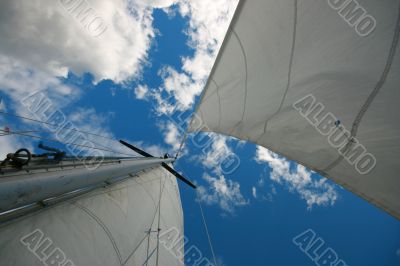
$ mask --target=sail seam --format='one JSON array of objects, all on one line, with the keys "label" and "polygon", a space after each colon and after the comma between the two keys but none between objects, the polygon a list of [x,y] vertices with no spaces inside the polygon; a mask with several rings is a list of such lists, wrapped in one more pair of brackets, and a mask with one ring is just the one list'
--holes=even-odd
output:
[{"label": "sail seam", "polygon": [[221,102],[221,98],[219,92],[220,87],[219,86],[215,81],[215,80],[211,78],[211,80],[216,86],[216,90],[218,98],[219,104],[219,116],[218,125],[218,129],[220,129],[221,125],[221,120],[222,112],[221,107],[222,109]]},{"label": "sail seam", "polygon": [[120,265],[124,265],[122,263],[122,258],[119,250],[114,238],[111,233],[107,227],[101,220],[101,219],[88,209],[85,207],[76,202],[73,202],[75,203],[71,203],[83,211],[93,219],[95,220],[97,224],[101,227],[108,237],[111,242],[114,249],[117,255]]},{"label": "sail seam", "polygon": [[279,106],[276,112],[273,114],[265,121],[263,133],[261,134],[260,138],[264,136],[267,130],[268,124],[268,122],[280,112],[283,106],[285,100],[287,96],[289,89],[291,86],[292,75],[293,65],[295,50],[297,35],[298,15],[298,1],[296,0],[294,2],[294,22],[293,27],[292,42],[291,53],[289,63],[288,72],[288,76],[287,85],[282,98]]},{"label": "sail seam", "polygon": [[[345,154],[353,144],[353,138],[357,136],[359,126],[365,114],[384,85],[390,72],[396,53],[400,35],[400,4],[399,6],[398,15],[393,39],[391,47],[389,52],[388,59],[381,77],[371,93],[361,108],[354,121],[352,127],[351,131],[351,135],[347,143],[344,148],[343,154]],[[330,171],[335,167],[344,159],[344,155],[340,155],[336,160],[326,167],[323,171]]]},{"label": "sail seam", "polygon": [[232,28],[232,32],[238,41],[243,57],[245,68],[245,87],[244,102],[243,111],[241,121],[243,121],[245,115],[247,102],[248,90],[248,71],[247,56],[245,52],[244,47],[241,40],[236,32],[234,28]]},{"label": "sail seam", "polygon": [[[216,57],[215,61],[209,74],[209,77],[212,77],[214,76],[216,69],[220,62],[222,55],[226,49],[228,41],[231,37],[231,33],[230,29],[232,29],[236,23],[243,9],[244,4],[246,0],[239,0],[238,4],[236,7],[234,14],[230,23],[226,34],[223,40],[219,50]],[[197,105],[196,105],[194,109],[194,113],[201,113],[201,107],[200,107],[203,102],[205,102],[206,95],[209,89],[209,84],[211,80],[208,77],[205,87],[202,92],[200,96],[200,98]],[[188,127],[187,131],[192,130],[191,125],[192,125],[195,118],[195,115],[193,115]],[[202,121],[204,121],[203,117],[201,116]]]},{"label": "sail seam", "polygon": [[[157,206],[156,200],[152,197],[151,193],[147,190],[143,184],[138,182],[135,180],[136,183],[140,185],[151,198],[155,207]],[[158,180],[152,180],[148,182],[146,181],[144,181],[144,183],[148,183],[153,182]],[[176,211],[179,213],[181,212],[175,207]],[[140,177],[137,178],[141,178],[139,179],[144,180]]]},{"label": "sail seam", "polygon": [[[135,178],[135,182],[142,187],[142,188],[145,192],[151,199],[155,208],[157,205],[155,200],[151,194],[142,183],[138,182],[137,181]],[[150,181],[147,183],[151,183],[158,180],[157,179],[153,180],[155,179],[151,180],[151,182]],[[144,180],[140,177],[137,177],[142,180]]]}]

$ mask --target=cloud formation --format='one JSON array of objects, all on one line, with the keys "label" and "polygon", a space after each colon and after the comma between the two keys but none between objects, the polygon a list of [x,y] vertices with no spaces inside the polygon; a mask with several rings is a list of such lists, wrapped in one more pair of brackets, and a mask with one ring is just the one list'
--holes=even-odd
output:
[{"label": "cloud formation", "polygon": [[[15,0],[7,0],[0,3],[0,34],[2,38],[0,45],[0,88],[7,97],[7,106],[20,115],[31,117],[32,115],[21,104],[21,99],[34,92],[41,91],[51,100],[54,105],[62,109],[77,100],[81,94],[81,89],[73,86],[64,84],[60,77],[67,77],[68,73],[72,72],[78,76],[88,72],[93,75],[96,82],[107,78],[117,83],[127,82],[140,77],[142,68],[147,64],[147,56],[156,32],[152,25],[153,19],[153,12],[155,8],[167,8],[176,3],[176,0],[138,0],[134,1],[126,0],[116,0],[111,2],[104,0],[35,0],[31,1]],[[95,120],[79,119],[75,121],[80,127],[89,131],[100,132],[108,136],[112,136],[111,130],[105,129],[107,123],[91,123]],[[89,17],[94,14],[105,24],[100,35],[93,35],[88,25]],[[140,86],[135,91],[138,98],[146,98],[148,90],[146,86]],[[15,146],[21,146],[20,138],[15,138],[13,147],[6,147],[8,152]],[[161,148],[154,146],[148,148],[157,153],[161,152]],[[21,121],[30,128],[38,126],[25,121]],[[76,110],[81,113],[85,110]]]},{"label": "cloud formation", "polygon": [[[189,26],[186,32],[189,38],[188,45],[194,49],[194,55],[190,57],[182,57],[182,69],[177,70],[170,66],[166,66],[159,70],[159,75],[163,80],[163,84],[154,91],[153,98],[158,104],[156,107],[158,113],[172,112],[177,110],[181,111],[185,111],[193,107],[196,97],[200,95],[204,87],[211,70],[220,47],[222,43],[239,0],[206,0],[198,1],[182,0],[177,2],[180,14],[189,19]],[[169,105],[162,100],[162,96],[165,92],[168,96]]]},{"label": "cloud formation", "polygon": [[134,91],[135,95],[137,99],[146,99],[148,92],[149,89],[148,88],[146,85],[140,85],[136,87]]},{"label": "cloud formation", "polygon": [[204,202],[208,205],[214,205],[216,204],[223,210],[224,214],[231,214],[231,215],[235,213],[236,208],[250,204],[249,201],[245,199],[240,190],[240,184],[231,180],[227,180],[222,174],[217,178],[211,176],[207,174],[203,174],[203,179],[208,183],[209,187],[199,186],[197,192],[198,200]]},{"label": "cloud formation", "polygon": [[306,201],[308,208],[311,209],[314,205],[321,206],[334,205],[338,197],[338,195],[334,185],[327,183],[327,179],[323,178],[317,179],[312,177],[312,172],[308,171],[304,166],[300,165],[295,166],[287,160],[268,150],[262,147],[258,146],[256,152],[256,161],[261,164],[267,163],[271,169],[270,175],[270,179],[275,182],[285,186],[290,191],[298,194],[302,199]]},{"label": "cloud formation", "polygon": [[[2,39],[0,46],[0,55],[5,55],[56,76],[66,77],[69,71],[79,75],[86,73],[92,73],[96,81],[110,79],[117,83],[139,76],[144,62],[146,62],[151,43],[155,35],[155,31],[152,25],[153,20],[152,13],[155,8],[166,8],[177,1],[134,1],[116,0],[112,1],[104,0],[35,0],[31,1],[17,0],[7,0],[0,3],[0,35]],[[89,15],[95,14],[99,22],[103,23],[105,28],[99,36],[94,36],[88,32]]]},{"label": "cloud formation", "polygon": [[253,186],[252,189],[252,194],[254,198],[257,198],[257,191],[256,187]]}]

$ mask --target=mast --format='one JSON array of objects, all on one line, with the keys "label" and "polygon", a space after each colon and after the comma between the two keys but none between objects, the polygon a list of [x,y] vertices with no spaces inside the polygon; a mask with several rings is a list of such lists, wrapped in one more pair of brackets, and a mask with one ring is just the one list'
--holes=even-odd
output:
[{"label": "mast", "polygon": [[[41,146],[51,153],[39,154],[32,154],[24,148],[8,156],[0,165],[0,259],[2,265],[61,265],[65,266],[88,265],[154,265],[158,262],[167,266],[183,265],[183,258],[170,251],[166,245],[160,243],[160,235],[173,229],[183,236],[183,213],[176,178],[193,185],[169,166],[175,160],[167,156],[157,158],[150,155],[146,158],[130,157],[70,157],[55,149]],[[183,255],[183,237],[174,242]]]},{"label": "mast", "polygon": [[[75,159],[68,159],[58,162],[50,162],[43,164],[34,163],[20,168],[9,167],[1,170],[0,189],[0,221],[6,221],[16,216],[52,205],[88,192],[100,187],[106,187],[133,177],[143,171],[159,166],[163,163],[171,163],[174,159],[148,158],[135,158],[125,159],[116,157],[106,159],[100,162],[96,159],[92,162],[87,162]],[[81,158],[87,161],[89,158]],[[97,167],[91,170],[90,167]]]}]

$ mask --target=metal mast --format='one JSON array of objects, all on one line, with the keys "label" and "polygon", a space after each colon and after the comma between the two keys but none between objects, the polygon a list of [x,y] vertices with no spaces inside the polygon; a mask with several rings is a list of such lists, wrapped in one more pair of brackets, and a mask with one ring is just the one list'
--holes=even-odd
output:
[{"label": "metal mast", "polygon": [[194,188],[193,184],[167,165],[173,163],[175,159],[166,157],[162,158],[156,158],[125,142],[120,142],[147,157],[143,158],[139,157],[124,158],[118,157],[97,158],[95,157],[62,157],[66,155],[58,151],[44,146],[48,150],[52,150],[52,160],[46,157],[50,154],[40,155],[31,155],[28,150],[22,149],[13,154],[9,154],[6,159],[0,164],[0,223],[9,221],[13,219],[81,195],[101,187],[106,187],[115,183],[134,177],[141,172],[155,167],[162,166],[182,181]]}]

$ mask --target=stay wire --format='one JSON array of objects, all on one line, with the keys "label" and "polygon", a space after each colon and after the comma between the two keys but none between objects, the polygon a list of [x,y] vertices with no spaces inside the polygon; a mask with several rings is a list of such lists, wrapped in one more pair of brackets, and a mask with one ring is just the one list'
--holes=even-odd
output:
[{"label": "stay wire", "polygon": [[161,210],[161,201],[164,188],[165,183],[167,179],[167,174],[165,177],[163,188],[161,191],[162,175],[160,178],[160,193],[158,207],[158,220],[157,237],[157,249],[156,266],[160,265],[159,264],[159,242],[161,228],[160,228]]},{"label": "stay wire", "polygon": [[[29,121],[30,121],[47,125],[55,127],[57,127],[61,125],[54,124],[40,120],[27,117],[14,114],[2,111],[0,111],[0,114],[15,117]],[[90,132],[80,130],[72,128],[68,130],[70,130],[73,131],[90,135],[99,137],[110,140],[115,141],[116,141],[115,139],[101,135]]]},{"label": "stay wire", "polygon": [[[123,264],[123,266],[126,265],[126,264],[130,259],[136,252],[140,246],[144,241],[150,235],[157,213],[160,206],[158,204],[157,206],[153,216],[152,222],[150,226],[150,228],[146,235],[144,237],[135,248],[127,258]],[[162,186],[161,194],[163,193],[166,181],[165,179]],[[147,262],[149,258],[148,257],[146,262]]]},{"label": "stay wire", "polygon": [[200,202],[200,200],[197,201],[200,208],[203,224],[207,235],[208,241],[213,258],[215,266],[218,266],[216,258],[213,247],[210,235],[208,229],[208,228],[204,214],[202,206]]},{"label": "stay wire", "polygon": [[177,160],[179,156],[183,149],[184,145],[186,141],[187,140],[189,127],[188,127],[185,132],[184,136],[180,144],[179,151],[178,149],[177,153],[175,157],[175,160]]},{"label": "stay wire", "polygon": [[110,152],[115,154],[119,154],[128,156],[132,156],[132,154],[127,154],[120,152],[115,151],[110,149],[94,147],[89,146],[85,145],[78,144],[71,142],[63,142],[56,139],[49,138],[33,135],[24,133],[9,131],[4,130],[0,129],[1,132],[6,133],[8,133],[4,135],[16,135],[33,138],[35,139],[39,139],[51,142],[61,143],[67,145],[86,148],[91,149],[105,151]]}]

